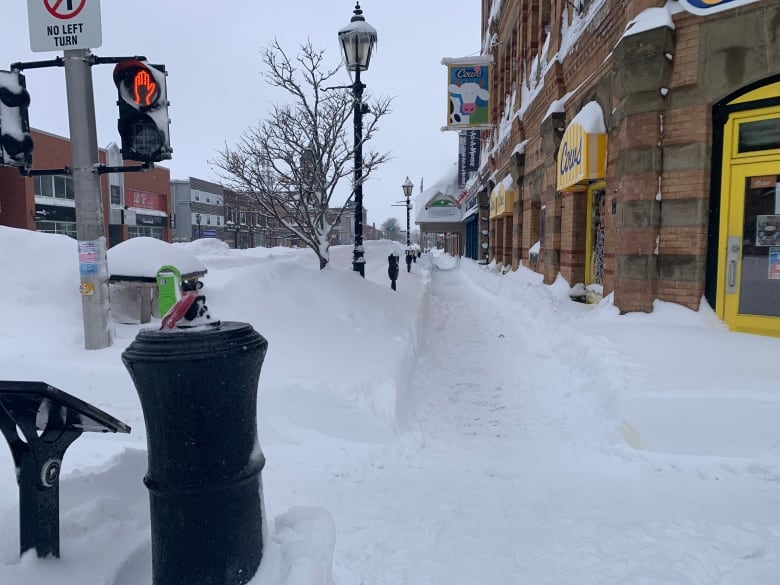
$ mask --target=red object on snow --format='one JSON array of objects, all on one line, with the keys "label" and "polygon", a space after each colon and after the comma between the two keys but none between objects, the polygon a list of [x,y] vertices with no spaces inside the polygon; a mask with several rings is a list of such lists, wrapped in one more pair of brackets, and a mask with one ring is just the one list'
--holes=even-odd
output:
[{"label": "red object on snow", "polygon": [[197,291],[187,291],[182,293],[180,300],[175,303],[163,317],[160,329],[173,329],[176,325],[184,316],[195,301],[198,295]]}]

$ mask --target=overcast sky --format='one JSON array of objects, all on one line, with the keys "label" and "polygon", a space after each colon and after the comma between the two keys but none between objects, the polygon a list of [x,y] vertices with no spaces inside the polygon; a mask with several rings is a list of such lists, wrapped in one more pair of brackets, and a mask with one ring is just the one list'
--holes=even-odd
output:
[{"label": "overcast sky", "polygon": [[[288,52],[295,52],[300,43],[310,37],[315,47],[326,49],[330,65],[341,61],[336,32],[350,21],[355,4],[353,0],[303,0],[268,3],[243,0],[206,1],[104,0],[101,4],[103,46],[91,50],[100,57],[139,55],[167,66],[173,158],[162,165],[170,168],[172,178],[197,177],[215,181],[218,177],[208,162],[225,143],[234,144],[241,132],[263,118],[274,98],[262,78],[261,49],[276,36]],[[446,69],[440,62],[442,57],[460,57],[479,52],[480,1],[453,2],[444,0],[393,1],[365,0],[360,3],[367,21],[378,30],[378,49],[367,73],[362,76],[369,94],[394,96],[393,113],[385,120],[372,148],[392,151],[394,157],[363,189],[369,224],[379,224],[392,215],[405,224],[405,209],[390,206],[404,199],[400,185],[408,174],[417,194],[422,176],[427,187],[435,183],[457,159],[457,133],[439,131],[446,122]],[[65,136],[69,135],[63,67],[26,70],[28,88],[31,94],[30,123],[35,128]],[[4,2],[0,30],[0,69],[7,69],[12,62],[51,60],[63,52],[31,52],[26,1]],[[93,66],[98,142],[102,148],[112,141],[118,142],[116,95],[111,65]],[[342,72],[344,85],[350,83],[347,71]]]}]

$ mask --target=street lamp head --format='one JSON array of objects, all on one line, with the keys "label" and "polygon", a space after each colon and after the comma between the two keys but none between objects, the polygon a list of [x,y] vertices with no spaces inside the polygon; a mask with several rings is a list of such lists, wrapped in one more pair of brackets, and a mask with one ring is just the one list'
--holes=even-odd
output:
[{"label": "street lamp head", "polygon": [[349,71],[364,71],[368,69],[370,59],[377,40],[377,30],[365,21],[359,3],[356,2],[354,13],[349,24],[338,31],[338,38],[343,50],[346,66]]},{"label": "street lamp head", "polygon": [[199,226],[201,223],[201,221],[202,217],[200,213],[196,213],[196,222]]},{"label": "street lamp head", "polygon": [[410,180],[408,175],[402,185],[402,189],[405,196],[406,198],[411,197],[413,188],[413,184]]}]

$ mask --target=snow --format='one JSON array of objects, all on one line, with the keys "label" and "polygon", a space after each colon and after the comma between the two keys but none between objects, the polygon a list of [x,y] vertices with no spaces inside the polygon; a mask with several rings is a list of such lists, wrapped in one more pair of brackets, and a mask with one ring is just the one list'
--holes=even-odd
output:
[{"label": "snow", "polygon": [[570,10],[571,20],[564,16],[561,26],[561,43],[558,55],[558,59],[562,61],[576,46],[582,34],[590,23],[595,15],[597,15],[604,5],[606,4],[607,0],[595,0],[589,2],[583,14],[579,14],[578,10]]},{"label": "snow", "polygon": [[[118,275],[155,278],[158,268],[164,265],[171,265],[179,269],[182,274],[186,274],[205,271],[205,267],[194,254],[178,246],[150,237],[139,237],[129,239],[114,246],[107,251],[108,264],[113,274]],[[209,242],[206,238],[200,241]]]},{"label": "snow", "polygon": [[450,57],[441,58],[441,65],[489,65],[493,63],[493,55],[473,55],[471,56],[454,58]]},{"label": "snow", "polygon": [[628,23],[626,30],[623,36],[628,36],[644,32],[658,28],[665,27],[675,30],[675,26],[673,21],[670,7],[668,6],[661,7],[649,8],[644,10],[634,19]]},{"label": "snow", "polygon": [[[9,136],[20,142],[23,138],[22,120],[17,107],[11,107],[6,105],[5,101],[0,100],[0,118],[3,122],[2,129],[2,133]],[[8,71],[0,71],[0,88],[12,95],[20,95],[23,89],[20,83],[17,73]]]},{"label": "snow", "polygon": [[525,153],[525,149],[529,141],[526,139],[521,142],[516,144],[510,156],[514,156],[516,154],[523,154]]},{"label": "snow", "polygon": [[[653,313],[619,314],[610,294],[597,306],[571,302],[571,285],[559,276],[551,286],[527,268],[501,275],[500,269],[438,253],[423,254],[390,290],[386,256],[404,247],[388,241],[366,242],[366,279],[351,272],[351,246],[333,247],[331,264],[322,272],[313,252],[294,249],[230,250],[218,241],[172,245],[177,251],[195,256],[208,271],[203,290],[214,318],[249,323],[270,341],[257,394],[259,440],[267,461],[263,474],[267,535],[263,562],[250,585],[468,584],[633,585],[776,585],[780,571],[780,397],[776,388],[780,339],[729,332],[704,302],[697,312],[671,303],[656,302]],[[66,237],[1,227],[4,325],[0,331],[0,379],[43,380],[102,409],[133,427],[130,435],[85,433],[69,448],[63,461],[60,495],[61,558],[40,560],[32,552],[18,559],[18,489],[9,450],[0,448],[0,584],[62,584],[149,585],[151,572],[149,505],[142,479],[146,471],[146,434],[138,397],[119,356],[144,325],[116,324],[115,345],[103,350],[84,351],[76,243]]]},{"label": "snow", "polygon": [[603,112],[597,101],[591,101],[586,104],[575,116],[570,123],[570,125],[577,124],[581,126],[586,134],[602,134],[606,133],[606,129]]},{"label": "snow", "polygon": [[571,92],[568,92],[563,98],[552,101],[547,111],[543,117],[543,120],[545,120],[555,113],[565,114],[565,105],[571,95]]}]

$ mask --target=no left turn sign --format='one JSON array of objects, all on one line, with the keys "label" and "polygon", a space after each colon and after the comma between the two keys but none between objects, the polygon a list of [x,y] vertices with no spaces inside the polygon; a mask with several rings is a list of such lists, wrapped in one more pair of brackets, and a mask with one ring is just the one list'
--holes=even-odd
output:
[{"label": "no left turn sign", "polygon": [[28,16],[30,35],[30,44],[32,51],[37,52],[94,48],[102,45],[102,36],[99,0],[28,0]]},{"label": "no left turn sign", "polygon": [[82,11],[88,0],[44,0],[44,6],[49,13],[56,18],[61,19],[70,19],[75,17]]}]

